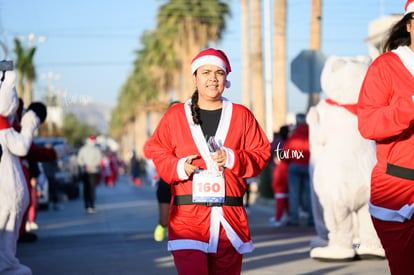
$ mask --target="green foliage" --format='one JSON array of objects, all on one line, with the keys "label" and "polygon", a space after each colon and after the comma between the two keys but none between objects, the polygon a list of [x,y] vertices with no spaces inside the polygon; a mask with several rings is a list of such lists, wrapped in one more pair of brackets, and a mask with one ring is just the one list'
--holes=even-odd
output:
[{"label": "green foliage", "polygon": [[178,89],[182,79],[183,66],[189,66],[187,53],[192,52],[197,52],[211,41],[217,42],[225,28],[225,17],[231,14],[227,1],[213,0],[171,0],[160,6],[157,18],[157,26],[155,30],[145,32],[141,38],[142,48],[136,51],[137,57],[134,63],[134,68],[121,89],[117,105],[113,110],[111,116],[110,131],[119,135],[124,129],[126,122],[137,115],[137,108],[147,105],[151,101]]},{"label": "green foliage", "polygon": [[14,41],[15,47],[14,51],[16,55],[16,59],[15,66],[18,72],[18,81],[17,89],[19,97],[23,98],[24,88],[24,81],[31,81],[35,80],[36,76],[36,72],[35,67],[33,62],[34,60],[34,55],[36,51],[36,47],[33,47],[26,49],[22,46],[21,41],[16,38]]},{"label": "green foliage", "polygon": [[99,131],[93,126],[85,123],[80,122],[77,118],[73,113],[70,113],[65,116],[62,131],[64,136],[68,141],[68,143],[74,145],[77,149],[84,144],[86,138],[92,135],[98,135]]}]

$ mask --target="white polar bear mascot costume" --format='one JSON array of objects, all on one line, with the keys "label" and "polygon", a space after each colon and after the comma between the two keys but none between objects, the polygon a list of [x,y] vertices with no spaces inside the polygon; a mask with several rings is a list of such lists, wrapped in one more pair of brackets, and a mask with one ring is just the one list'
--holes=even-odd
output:
[{"label": "white polar bear mascot costume", "polygon": [[0,90],[0,186],[0,274],[5,275],[33,274],[27,266],[21,265],[16,257],[16,250],[20,227],[24,213],[29,203],[29,196],[26,182],[19,157],[26,155],[31,145],[34,131],[38,126],[40,121],[36,114],[31,110],[26,112],[22,118],[20,132],[15,131],[10,122],[18,107],[18,97],[15,88],[16,74],[12,71],[0,72],[1,83]]},{"label": "white polar bear mascot costume", "polygon": [[[368,208],[370,189],[370,174],[376,162],[375,145],[374,141],[362,139],[357,126],[356,106],[361,85],[370,62],[369,57],[360,57],[356,58],[333,56],[327,59],[321,75],[321,87],[328,97],[309,110],[307,120],[310,130],[310,143],[313,172],[313,188],[322,208],[323,218],[328,234],[327,246],[311,248],[310,257],[316,259],[324,261],[346,261],[355,259],[357,255],[361,258],[375,257],[384,258],[385,254],[372,223]],[[355,239],[359,239],[359,244],[354,244]]]}]

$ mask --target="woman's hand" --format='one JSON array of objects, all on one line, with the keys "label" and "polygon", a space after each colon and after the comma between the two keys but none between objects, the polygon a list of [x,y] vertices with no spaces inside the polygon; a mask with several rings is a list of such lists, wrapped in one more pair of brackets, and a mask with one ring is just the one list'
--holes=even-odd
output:
[{"label": "woman's hand", "polygon": [[198,155],[192,155],[188,157],[184,164],[184,169],[188,177],[190,177],[198,168],[198,167],[191,164],[193,160],[199,157]]},{"label": "woman's hand", "polygon": [[223,148],[219,148],[221,149],[215,152],[211,153],[211,156],[214,162],[220,167],[224,167],[225,163],[226,165],[227,157],[226,150]]}]

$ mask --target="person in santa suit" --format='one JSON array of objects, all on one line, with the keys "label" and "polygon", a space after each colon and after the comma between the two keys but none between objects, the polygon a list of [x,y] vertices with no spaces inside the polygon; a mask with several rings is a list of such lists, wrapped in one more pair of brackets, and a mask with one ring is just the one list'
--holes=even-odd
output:
[{"label": "person in santa suit", "polygon": [[115,183],[116,174],[115,173],[114,163],[111,154],[110,150],[108,148],[103,154],[100,162],[100,166],[101,174],[105,183],[107,187],[113,187]]},{"label": "person in santa suit", "polygon": [[172,186],[172,200],[169,217],[168,234],[168,250],[172,252],[178,274],[241,274],[243,254],[252,252],[254,248],[250,235],[247,216],[243,204],[243,198],[247,187],[246,178],[257,176],[267,164],[270,157],[270,144],[265,134],[252,113],[244,106],[232,103],[222,96],[225,87],[231,87],[227,77],[231,70],[227,56],[220,50],[210,48],[200,52],[192,61],[191,65],[195,87],[195,91],[188,101],[173,106],[165,113],[154,132],[144,145],[145,156],[153,161],[160,177]]},{"label": "person in santa suit", "polygon": [[369,208],[373,223],[385,251],[392,274],[412,274],[414,267],[414,220],[413,216],[414,208],[414,103],[414,0],[408,0],[405,6],[405,15],[391,29],[388,37],[384,44],[383,53],[373,61],[365,77],[361,90],[358,102],[358,127],[362,136],[376,141],[377,163],[371,174],[371,192]]}]

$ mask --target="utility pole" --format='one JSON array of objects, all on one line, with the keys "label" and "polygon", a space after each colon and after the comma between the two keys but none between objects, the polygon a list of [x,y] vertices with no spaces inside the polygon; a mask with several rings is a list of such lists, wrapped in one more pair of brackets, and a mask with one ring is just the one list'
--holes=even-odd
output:
[{"label": "utility pole", "polygon": [[48,72],[47,74],[42,74],[40,78],[44,78],[48,80],[47,90],[46,103],[48,114],[46,121],[48,136],[53,135],[53,124],[59,125],[61,121],[62,115],[62,108],[60,102],[59,95],[55,92],[56,88],[54,82],[61,79],[61,74],[56,73],[52,72]]},{"label": "utility pole", "polygon": [[[310,40],[310,49],[319,51],[321,48],[321,32],[322,10],[322,0],[311,0],[312,5],[311,8],[311,17]],[[315,105],[319,102],[320,96],[319,91],[314,91],[308,94],[308,109]]]}]

